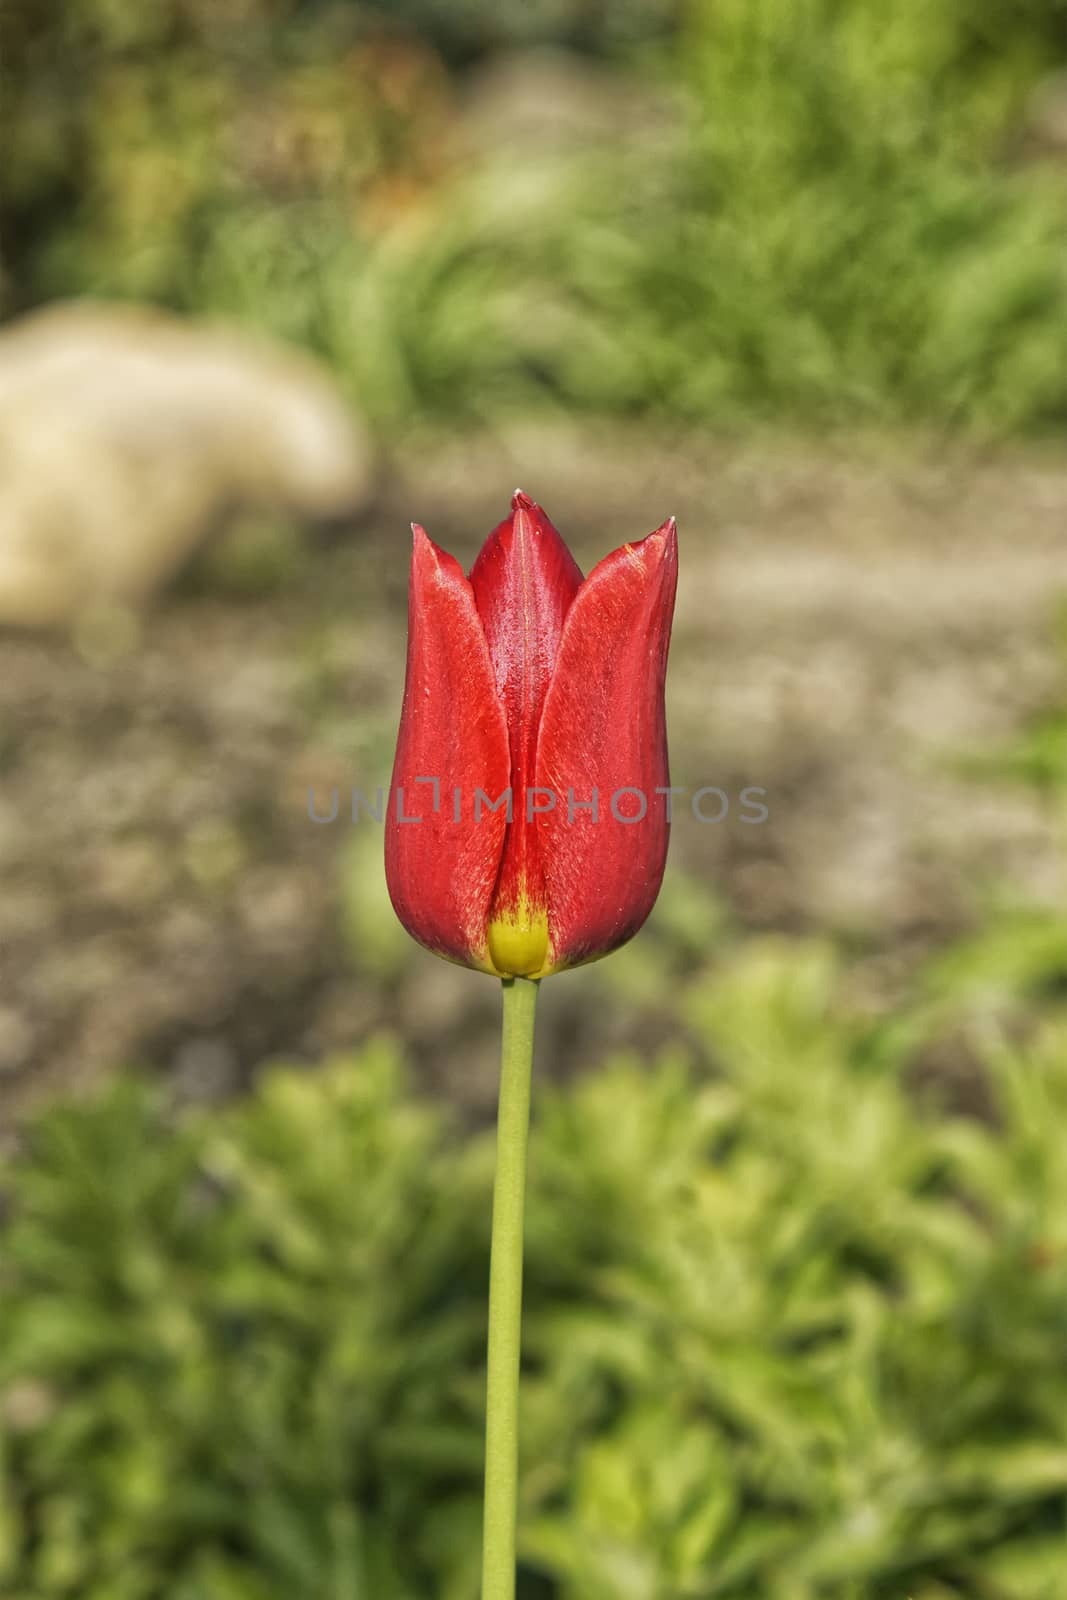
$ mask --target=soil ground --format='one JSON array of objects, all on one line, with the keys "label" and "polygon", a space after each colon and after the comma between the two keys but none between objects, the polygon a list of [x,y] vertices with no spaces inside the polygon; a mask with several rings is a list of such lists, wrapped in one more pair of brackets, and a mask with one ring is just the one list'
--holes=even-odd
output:
[{"label": "soil ground", "polygon": [[[1025,897],[1062,899],[1066,886],[1055,821],[1027,791],[971,783],[960,759],[992,748],[1063,694],[1064,662],[1056,639],[1067,585],[1067,463],[1042,454],[984,454],[951,446],[676,439],[573,431],[422,445],[385,476],[378,505],[363,525],[306,540],[292,577],[259,592],[235,594],[193,576],[148,617],[89,619],[71,640],[9,632],[0,637],[0,1119],[8,1125],[38,1099],[133,1062],[168,1074],[182,1095],[230,1094],[266,1059],[315,1060],[385,1025],[407,1040],[422,1081],[481,1114],[493,1099],[494,985],[397,942],[381,903],[374,824],[317,826],[307,817],[307,789],[387,784],[402,681],[408,520],[414,516],[466,563],[505,508],[515,479],[545,504],[587,568],[614,543],[646,533],[672,511],[680,521],[682,572],[669,692],[674,782],[716,785],[735,799],[732,815],[715,827],[681,817],[667,871],[710,887],[740,928],[830,932],[860,952],[886,993],[909,962],[968,922],[983,889],[1007,883]],[[546,987],[543,1057],[562,1073],[645,1026],[629,1013],[589,1019],[577,974]],[[747,784],[767,790],[768,821],[744,826],[735,798]]]}]

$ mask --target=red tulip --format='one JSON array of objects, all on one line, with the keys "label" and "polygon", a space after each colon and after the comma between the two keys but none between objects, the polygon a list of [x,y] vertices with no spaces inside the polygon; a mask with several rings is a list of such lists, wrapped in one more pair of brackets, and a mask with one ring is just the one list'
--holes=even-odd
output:
[{"label": "red tulip", "polygon": [[668,845],[667,768],[664,683],[677,574],[677,550],[674,518],[636,544],[625,544],[602,560],[585,579],[545,512],[517,490],[510,516],[492,532],[466,578],[457,562],[414,524],[406,684],[386,829],[386,871],[392,902],[402,923],[418,941],[441,956],[501,976],[541,976],[602,956],[628,940],[645,921],[660,887]]}]

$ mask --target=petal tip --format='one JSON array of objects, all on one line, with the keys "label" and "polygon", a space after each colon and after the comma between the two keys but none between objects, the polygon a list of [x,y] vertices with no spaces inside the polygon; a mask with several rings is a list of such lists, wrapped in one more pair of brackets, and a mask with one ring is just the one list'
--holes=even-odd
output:
[{"label": "petal tip", "polygon": [[536,509],[536,502],[520,488],[516,488],[513,493],[511,504],[512,511],[516,512],[521,510],[530,511]]},{"label": "petal tip", "polygon": [[412,555],[413,569],[417,569],[428,575],[433,572],[443,575],[457,565],[454,558],[433,540],[421,524],[414,521],[411,525],[413,538]]},{"label": "petal tip", "polygon": [[434,560],[439,553],[437,547],[422,525],[416,522],[411,522],[412,538],[412,560],[417,563],[425,562],[427,558]]},{"label": "petal tip", "polygon": [[672,515],[649,534],[628,547],[633,552],[645,552],[650,556],[654,554],[662,559],[677,549],[677,519]]}]

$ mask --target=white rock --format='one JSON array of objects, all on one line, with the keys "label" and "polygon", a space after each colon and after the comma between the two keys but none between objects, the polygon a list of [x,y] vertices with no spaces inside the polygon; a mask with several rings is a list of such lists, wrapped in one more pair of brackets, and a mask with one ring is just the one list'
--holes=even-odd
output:
[{"label": "white rock", "polygon": [[71,302],[38,312],[0,332],[0,622],[59,626],[100,604],[137,605],[156,593],[199,545],[238,510],[261,506],[310,520],[347,516],[367,502],[374,468],[369,442],[325,371],[306,354],[236,332],[136,306]]}]

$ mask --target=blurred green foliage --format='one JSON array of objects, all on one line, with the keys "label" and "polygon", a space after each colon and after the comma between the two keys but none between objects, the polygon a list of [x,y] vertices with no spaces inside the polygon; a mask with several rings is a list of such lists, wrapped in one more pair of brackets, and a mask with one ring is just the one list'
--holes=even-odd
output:
[{"label": "blurred green foliage", "polygon": [[[539,1091],[531,1164],[522,1499],[522,1597],[535,1600],[1058,1600],[1067,1563],[1067,1179],[1060,1134],[1067,1111],[1067,1012],[1050,1001],[1022,1043],[982,1030],[987,1117],[922,1113],[909,1086],[923,1002],[912,1030],[851,1008],[832,954],[818,943],[756,942],[687,981],[677,1003],[690,1044],[647,1069],[625,1058],[567,1088]],[[382,1040],[314,1075],[278,1069],[242,1105],[173,1115],[157,1091],[126,1082],[96,1100],[49,1109],[5,1172],[0,1389],[3,1448],[0,1593],[27,1600],[472,1600],[476,1593],[491,1145],[408,1097],[394,1048]]]},{"label": "blurred green foliage", "polygon": [[[484,421],[544,407],[715,421],[931,422],[1007,433],[1051,427],[1067,410],[1067,261],[1061,151],[1042,150],[1027,121],[1036,91],[1061,67],[1065,0],[905,0],[889,9],[873,0],[695,0],[685,8],[639,1],[613,8],[576,3],[381,7],[307,0],[229,0],[222,6],[164,0],[133,8],[92,0],[59,9],[13,0],[6,18],[2,224],[6,304],[12,309],[75,293],[146,297],[194,311],[233,314],[319,348],[386,434],[420,421]],[[591,49],[617,78],[624,107],[615,136],[556,149],[484,136],[472,148],[461,110],[472,57],[531,41]],[[678,98],[668,132],[649,105],[649,90]]]}]

